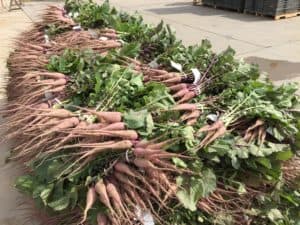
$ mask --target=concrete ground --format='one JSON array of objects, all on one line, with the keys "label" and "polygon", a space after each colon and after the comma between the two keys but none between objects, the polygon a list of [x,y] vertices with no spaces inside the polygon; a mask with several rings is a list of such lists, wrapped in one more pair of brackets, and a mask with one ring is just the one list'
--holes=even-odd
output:
[{"label": "concrete ground", "polygon": [[[23,205],[24,200],[24,196],[18,193],[13,187],[16,176],[20,173],[20,169],[14,163],[6,164],[5,160],[8,155],[9,145],[2,143],[0,147],[0,220],[0,225],[20,225],[25,223],[28,224],[36,224],[35,220],[28,218],[28,214],[25,209],[29,205]],[[7,76],[6,60],[9,54],[9,52],[13,50],[13,39],[17,37],[21,32],[29,28],[32,23],[32,19],[37,20],[38,15],[45,6],[46,2],[41,3],[27,3],[25,7],[30,9],[26,12],[19,10],[8,12],[0,7],[0,102],[1,104],[5,103],[5,84]],[[0,137],[2,137],[1,132]],[[7,4],[7,0],[5,0]],[[1,124],[1,117],[0,122]]]},{"label": "concrete ground", "polygon": [[[20,209],[19,205],[22,200],[20,195],[12,188],[15,178],[18,173],[18,169],[12,164],[5,164],[5,159],[7,155],[7,145],[1,144],[0,165],[0,225],[14,225],[23,224],[24,220],[23,215],[24,212]],[[6,60],[8,55],[12,48],[12,39],[18,35],[22,31],[30,26],[30,21],[28,17],[21,11],[15,11],[11,13],[5,12],[3,9],[0,13],[0,85],[1,83],[0,92],[0,99],[1,103],[5,102],[5,92],[3,86],[5,85],[5,81],[7,72],[6,65]]]},{"label": "concrete ground", "polygon": [[[300,80],[300,17],[275,21],[269,18],[254,16],[200,6],[192,6],[192,0],[153,0],[149,1],[143,0],[132,0],[128,1],[114,0],[110,0],[110,3],[118,8],[128,12],[133,12],[137,11],[142,14],[146,22],[156,24],[162,20],[169,24],[176,31],[178,38],[182,39],[185,44],[197,44],[203,39],[209,39],[212,43],[214,50],[219,52],[227,48],[229,45],[236,50],[238,58],[243,58],[247,61],[259,64],[262,70],[269,72],[271,79],[279,83],[289,80]],[[44,1],[40,2],[26,2],[22,10],[7,12],[0,7],[0,83],[2,87],[5,82],[6,66],[6,59],[9,53],[12,49],[12,41],[21,31],[29,28],[33,20],[37,20],[42,9],[48,4],[57,4],[57,2],[47,2]],[[0,225],[19,225],[24,223],[23,212],[19,210],[20,195],[12,188],[15,177],[18,171],[13,164],[4,164],[5,158],[7,154],[7,146],[2,144],[0,158]],[[1,102],[5,102],[5,93],[4,89],[0,87],[0,98]]]}]

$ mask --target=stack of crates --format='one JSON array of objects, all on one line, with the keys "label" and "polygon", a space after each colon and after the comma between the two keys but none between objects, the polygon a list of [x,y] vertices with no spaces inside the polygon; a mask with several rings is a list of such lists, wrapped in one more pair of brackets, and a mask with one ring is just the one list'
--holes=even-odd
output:
[{"label": "stack of crates", "polygon": [[289,0],[287,1],[287,5],[286,9],[287,13],[289,13],[300,12],[300,0]]},{"label": "stack of crates", "polygon": [[245,5],[244,12],[259,14],[260,15],[273,16],[275,17],[279,15],[283,15],[291,13],[295,13],[299,11],[300,5],[300,0],[245,0]]},{"label": "stack of crates", "polygon": [[271,16],[275,16],[284,14],[286,13],[287,5],[288,0],[264,0],[263,13],[263,15]]},{"label": "stack of crates", "polygon": [[218,8],[234,10],[240,12],[244,11],[244,12],[268,16],[272,16],[275,18],[286,15],[291,14],[300,14],[300,0],[202,0],[202,4]]},{"label": "stack of crates", "polygon": [[245,3],[244,12],[249,13],[257,14],[261,14],[263,13],[263,9],[264,1],[260,0],[245,0]]},{"label": "stack of crates", "polygon": [[234,10],[237,11],[242,12],[244,8],[244,0],[202,0],[202,3],[205,5],[214,7],[218,8]]}]

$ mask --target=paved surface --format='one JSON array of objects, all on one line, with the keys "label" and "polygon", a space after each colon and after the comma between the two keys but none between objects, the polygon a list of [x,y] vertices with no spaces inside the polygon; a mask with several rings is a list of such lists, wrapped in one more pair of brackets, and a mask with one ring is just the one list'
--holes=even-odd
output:
[{"label": "paved surface", "polygon": [[[8,147],[6,144],[1,144],[0,165],[0,225],[20,225],[24,223],[24,211],[20,210],[20,203],[22,200],[20,195],[12,187],[16,176],[18,172],[18,170],[15,165],[11,164],[5,164],[5,159],[7,155],[7,151]],[[15,11],[10,13],[2,11],[0,14],[0,85],[1,83],[0,92],[0,101],[3,103],[5,100],[5,93],[3,89],[3,85],[5,84],[5,74],[7,74],[6,65],[6,59],[13,46],[12,40],[23,30],[27,28],[30,24],[30,21],[26,15],[21,11]]]},{"label": "paved surface", "polygon": [[[178,37],[183,40],[185,44],[197,44],[204,38],[208,39],[212,42],[214,50],[219,52],[227,48],[228,44],[237,50],[237,56],[244,59],[249,62],[258,63],[264,71],[269,71],[271,79],[280,83],[289,80],[300,81],[300,17],[277,21],[262,17],[258,17],[199,6],[191,6],[191,0],[153,0],[149,1],[143,0],[132,0],[128,1],[114,0],[110,0],[111,4],[126,11],[131,12],[137,11],[143,15],[146,22],[157,24],[162,19],[172,27],[176,32]],[[6,65],[5,61],[13,46],[12,41],[21,31],[29,28],[32,20],[37,20],[39,15],[44,7],[49,3],[56,4],[58,2],[30,2],[25,4],[24,11],[20,11],[6,12],[0,9],[0,82],[1,86],[5,83]],[[1,144],[0,165],[0,225],[19,225],[24,223],[23,211],[18,210],[20,205],[21,197],[12,187],[15,177],[18,171],[13,164],[7,165],[3,163],[7,154],[7,145]],[[0,98],[1,102],[5,101],[5,91],[0,87]]]},{"label": "paved surface", "polygon": [[[24,200],[24,196],[19,194],[13,187],[16,176],[22,171],[14,164],[6,164],[5,160],[8,154],[8,144],[1,143],[0,146],[0,214],[0,225],[21,225],[27,222],[26,224],[37,224],[32,218],[28,218],[28,214],[25,209],[29,205],[23,205]],[[25,13],[20,10],[10,12],[0,9],[0,102],[2,105],[5,101],[5,92],[4,88],[7,74],[6,61],[10,51],[13,49],[13,39],[17,37],[23,30],[29,29],[32,22],[28,15],[33,19],[37,19],[42,8],[45,7],[45,2],[42,4],[35,4],[27,3],[28,7],[31,9]],[[1,132],[0,137],[2,137]]]}]

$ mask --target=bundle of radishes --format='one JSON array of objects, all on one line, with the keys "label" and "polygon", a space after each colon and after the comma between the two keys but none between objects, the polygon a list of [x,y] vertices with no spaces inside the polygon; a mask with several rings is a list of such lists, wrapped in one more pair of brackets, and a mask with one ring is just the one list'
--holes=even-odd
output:
[{"label": "bundle of radishes", "polygon": [[[25,165],[28,169],[16,182],[16,187],[33,198],[49,215],[48,219],[43,218],[42,224],[88,224],[97,225],[142,224],[146,225],[157,224],[184,225],[189,224],[296,224],[300,222],[299,207],[299,159],[297,155],[298,137],[298,98],[295,94],[297,87],[292,84],[276,87],[269,81],[260,77],[257,67],[235,60],[231,49],[215,55],[205,41],[199,46],[186,47],[174,39],[172,32],[161,24],[155,27],[144,24],[141,18],[118,12],[106,3],[100,6],[90,2],[85,3],[67,1],[65,9],[51,6],[47,9],[39,23],[34,24],[33,29],[22,34],[16,41],[16,48],[8,60],[10,75],[7,90],[8,102],[0,111],[6,121],[1,125],[6,131],[2,141],[13,140],[10,159]],[[144,62],[144,49],[152,49],[147,58]]]}]

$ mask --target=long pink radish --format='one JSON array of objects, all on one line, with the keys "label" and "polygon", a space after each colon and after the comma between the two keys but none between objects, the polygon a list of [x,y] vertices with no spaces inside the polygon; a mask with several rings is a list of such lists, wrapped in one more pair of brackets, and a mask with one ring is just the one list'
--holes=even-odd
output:
[{"label": "long pink radish", "polygon": [[84,128],[82,129],[85,130],[99,130],[105,127],[106,125],[107,127],[107,124],[101,123],[93,123],[88,125]]},{"label": "long pink radish", "polygon": [[190,91],[186,93],[178,102],[179,104],[182,103],[188,102],[189,100],[193,99],[196,95],[197,94],[193,91]]},{"label": "long pink radish", "polygon": [[121,122],[122,120],[122,114],[119,112],[95,112],[95,114],[100,121],[104,120],[104,121],[112,123]]},{"label": "long pink radish", "polygon": [[108,219],[106,215],[102,213],[98,213],[97,216],[97,225],[107,225],[108,223]]},{"label": "long pink radish", "polygon": [[168,74],[168,72],[164,70],[162,70],[151,68],[151,72],[155,72],[154,73],[159,75]]},{"label": "long pink radish", "polygon": [[78,125],[80,121],[79,120],[77,117],[72,117],[70,118],[64,119],[62,122],[48,130],[46,133],[49,133],[58,131],[69,128],[74,127]]},{"label": "long pink radish", "polygon": [[114,167],[115,170],[121,173],[123,173],[132,177],[136,177],[137,176],[133,171],[127,164],[120,162],[119,162],[115,164]]},{"label": "long pink radish", "polygon": [[163,151],[158,149],[156,149],[142,148],[137,147],[133,149],[133,152],[136,157],[142,157],[146,158],[154,154],[160,153]]},{"label": "long pink radish", "polygon": [[110,112],[98,111],[85,108],[76,106],[78,108],[88,112],[96,116],[99,121],[111,123],[121,122],[122,120],[122,114],[119,112]]},{"label": "long pink radish", "polygon": [[41,109],[39,110],[38,108],[38,111],[41,111],[40,116],[54,117],[59,118],[65,118],[74,117],[74,113],[71,112],[65,109],[47,109],[43,110]]},{"label": "long pink radish", "polygon": [[182,89],[176,92],[173,96],[173,98],[181,98],[182,97],[189,92],[189,89],[185,88],[186,89]]},{"label": "long pink radish", "polygon": [[172,109],[172,110],[185,111],[193,111],[198,109],[196,108],[198,108],[196,104],[188,103],[183,103],[185,104],[181,104],[175,105]]},{"label": "long pink radish", "polygon": [[216,130],[223,126],[224,126],[224,125],[223,121],[219,120],[218,120],[211,125],[206,125],[198,130],[198,132],[204,132]]},{"label": "long pink radish", "polygon": [[264,124],[264,121],[263,121],[259,119],[257,119],[254,125],[250,126],[246,131],[247,132],[248,130],[248,132]]},{"label": "long pink radish", "polygon": [[180,119],[183,121],[191,119],[197,118],[201,115],[201,111],[199,110],[194,110],[194,111],[187,113],[186,112],[183,116],[182,115]]},{"label": "long pink radish", "polygon": [[173,139],[169,139],[158,143],[151,143],[147,145],[147,149],[161,149],[167,146],[172,143],[176,142],[177,139],[175,138],[171,138]]},{"label": "long pink radish", "polygon": [[123,141],[115,142],[115,143],[108,145],[105,146],[95,147],[93,149],[85,151],[86,152],[81,152],[83,155],[76,161],[79,161],[86,158],[90,157],[90,156],[105,152],[109,150],[118,151],[122,150],[121,151],[129,149],[132,147],[132,142],[127,140],[125,140]]},{"label": "long pink radish", "polygon": [[67,80],[65,79],[58,79],[52,82],[49,82],[48,85],[53,86],[57,86],[66,85],[67,84]]},{"label": "long pink radish", "polygon": [[109,199],[109,197],[107,193],[106,187],[102,179],[98,181],[95,186],[95,191],[98,193],[100,202],[104,204],[111,212],[112,213],[114,213],[114,211],[112,207],[111,203]]},{"label": "long pink radish", "polygon": [[103,127],[102,130],[118,130],[116,131],[120,130],[118,131],[123,130],[125,130],[125,123],[123,122],[115,122],[117,123],[113,123]]},{"label": "long pink radish", "polygon": [[52,72],[54,73],[48,72],[30,72],[23,76],[24,79],[28,79],[35,78],[39,76],[48,77],[48,78],[57,79],[65,79],[67,78],[66,75],[65,75],[61,73],[56,73]]},{"label": "long pink radish", "polygon": [[82,223],[84,223],[85,222],[87,218],[87,214],[88,212],[92,207],[95,202],[97,197],[96,192],[94,187],[90,187],[88,190],[86,198],[86,205],[84,211],[83,218],[81,222]]},{"label": "long pink radish", "polygon": [[197,123],[198,119],[197,121],[197,118],[191,118],[193,119],[189,119],[186,124],[189,126],[192,126]]},{"label": "long pink radish", "polygon": [[95,136],[112,137],[118,137],[124,139],[130,140],[134,140],[138,139],[138,133],[136,131],[132,130],[109,130],[111,131],[100,129],[102,130],[93,130],[92,132],[90,131],[86,131],[85,133],[86,135]]},{"label": "long pink radish", "polygon": [[223,134],[224,136],[227,130],[225,126],[221,126],[213,135],[214,136],[210,136],[212,137],[208,140],[207,141],[204,146],[205,147],[211,143],[218,138],[223,136]]},{"label": "long pink radish", "polygon": [[175,92],[185,89],[187,89],[188,85],[186,83],[182,83],[180,84],[174,85],[169,87],[170,90]]},{"label": "long pink radish", "polygon": [[165,74],[153,77],[153,79],[161,81],[166,80],[172,78],[174,78],[174,76],[175,75],[169,73]]},{"label": "long pink radish", "polygon": [[124,206],[123,205],[120,194],[117,189],[115,185],[113,183],[107,182],[106,187],[107,193],[110,198],[116,203],[116,207],[119,207],[124,213],[126,216],[126,211]]},{"label": "long pink radish", "polygon": [[176,76],[178,77],[174,77],[163,81],[163,83],[167,83],[165,84],[172,83],[177,83],[181,82],[181,78],[182,80],[181,76]]},{"label": "long pink radish", "polygon": [[138,193],[138,192],[135,191],[134,188],[133,188],[127,184],[123,184],[122,186],[125,191],[130,197],[133,201],[137,203],[137,205],[141,207],[142,209],[146,209],[147,207],[146,205]]},{"label": "long pink radish", "polygon": [[134,165],[142,169],[157,169],[157,167],[149,161],[150,160],[139,158],[137,158],[133,160]]}]

